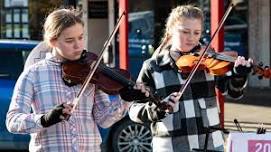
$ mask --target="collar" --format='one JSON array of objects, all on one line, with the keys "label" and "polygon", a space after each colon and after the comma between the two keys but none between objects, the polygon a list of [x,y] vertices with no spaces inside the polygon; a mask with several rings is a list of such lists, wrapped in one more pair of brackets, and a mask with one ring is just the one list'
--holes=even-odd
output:
[{"label": "collar", "polygon": [[158,65],[160,66],[164,66],[175,62],[174,61],[170,56],[170,52],[169,54],[170,51],[167,49],[163,50],[157,57],[156,60]]},{"label": "collar", "polygon": [[60,64],[64,61],[63,60],[58,58],[54,55],[53,56],[52,52],[47,52],[45,58],[45,59],[54,64]]},{"label": "collar", "polygon": [[156,60],[157,60],[157,64],[160,66],[164,66],[166,65],[175,63],[179,58],[181,56],[187,54],[193,53],[198,51],[198,49],[202,46],[200,45],[199,45],[197,46],[187,53],[182,53],[181,51],[177,50],[173,50],[172,51],[171,46],[169,46],[165,47],[158,56]]}]

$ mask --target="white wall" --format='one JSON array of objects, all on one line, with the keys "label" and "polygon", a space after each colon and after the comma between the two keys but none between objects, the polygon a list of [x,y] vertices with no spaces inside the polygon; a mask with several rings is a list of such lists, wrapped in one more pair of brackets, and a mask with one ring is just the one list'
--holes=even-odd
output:
[{"label": "white wall", "polygon": [[[109,31],[108,32],[109,23],[108,18],[88,18],[88,27],[87,25],[88,31],[88,39],[87,44],[88,48],[87,49],[92,52],[94,52],[98,55],[99,53],[102,49],[106,39],[107,39]],[[105,1],[103,0],[88,0],[91,1]]]}]

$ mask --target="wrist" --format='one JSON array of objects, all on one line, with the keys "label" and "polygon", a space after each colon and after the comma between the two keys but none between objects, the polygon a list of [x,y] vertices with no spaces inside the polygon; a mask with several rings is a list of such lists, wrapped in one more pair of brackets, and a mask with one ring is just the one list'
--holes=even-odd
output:
[{"label": "wrist", "polygon": [[41,126],[46,127],[48,127],[49,126],[47,122],[46,124],[45,117],[44,119],[45,115],[42,115],[39,120],[39,121],[41,125]]},{"label": "wrist", "polygon": [[41,117],[45,114],[38,114],[34,116],[34,119],[36,123],[37,127],[42,128],[43,128],[43,125],[41,123]]},{"label": "wrist", "polygon": [[241,77],[233,77],[231,80],[230,78],[229,85],[232,89],[233,88],[242,89],[246,87],[247,81],[247,77],[245,76]]}]

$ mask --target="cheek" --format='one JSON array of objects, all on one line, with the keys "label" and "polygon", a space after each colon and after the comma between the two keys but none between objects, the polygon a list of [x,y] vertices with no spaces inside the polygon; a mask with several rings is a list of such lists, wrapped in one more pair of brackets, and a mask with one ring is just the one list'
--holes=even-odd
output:
[{"label": "cheek", "polygon": [[65,51],[66,53],[67,49],[68,51],[70,47],[64,44],[63,44],[59,46],[60,49]]},{"label": "cheek", "polygon": [[59,49],[61,49],[64,55],[65,53],[66,57],[68,55],[69,57],[69,53],[70,55],[73,51],[73,49],[71,45],[69,44],[61,44],[63,45],[59,46]]},{"label": "cheek", "polygon": [[201,36],[201,34],[199,35],[194,36],[196,37],[196,40],[200,40]]},{"label": "cheek", "polygon": [[172,36],[172,42],[176,45],[180,45],[182,40],[181,36],[178,34],[176,34]]},{"label": "cheek", "polygon": [[80,47],[83,48],[84,48],[84,40],[80,41]]}]

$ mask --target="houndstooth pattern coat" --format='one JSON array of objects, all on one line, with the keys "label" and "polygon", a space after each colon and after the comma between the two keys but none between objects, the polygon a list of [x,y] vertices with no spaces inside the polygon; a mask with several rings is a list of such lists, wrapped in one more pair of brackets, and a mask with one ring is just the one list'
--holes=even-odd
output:
[{"label": "houndstooth pattern coat", "polygon": [[[168,115],[157,111],[156,106],[147,100],[141,101],[135,101],[130,108],[129,115],[132,120],[139,123],[150,122],[153,136],[153,151],[158,152],[185,152],[192,151],[196,148],[204,148],[206,133],[209,132],[208,143],[208,149],[211,150],[223,151],[223,147],[224,141],[222,132],[218,130],[209,128],[220,128],[219,113],[219,107],[216,100],[215,86],[225,95],[228,95],[234,98],[238,98],[242,97],[243,89],[247,78],[236,76],[226,76],[216,77],[202,70],[196,72],[190,83],[181,98],[178,111]],[[138,82],[144,82],[147,86],[151,87],[152,92],[158,95],[162,99],[166,97],[173,92],[179,91],[188,75],[180,72],[175,65],[174,55],[176,59],[176,52],[169,53],[169,47],[168,50],[163,52],[163,54],[145,61],[138,78]]]}]

